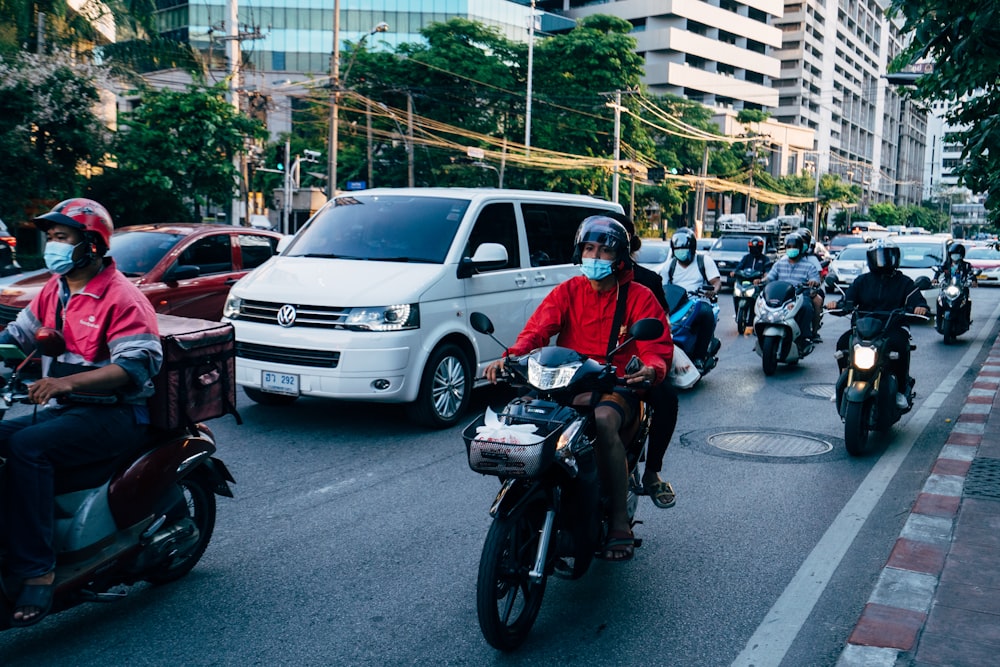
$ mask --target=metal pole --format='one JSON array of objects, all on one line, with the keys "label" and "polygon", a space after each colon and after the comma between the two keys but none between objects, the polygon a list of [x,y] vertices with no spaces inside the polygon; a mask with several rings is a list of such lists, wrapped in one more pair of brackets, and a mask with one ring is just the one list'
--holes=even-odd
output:
[{"label": "metal pole", "polygon": [[367,150],[367,188],[374,188],[373,177],[373,133],[371,109],[371,104],[366,102],[366,116]]},{"label": "metal pole", "polygon": [[284,181],[283,221],[282,228],[282,233],[288,235],[290,231],[291,197],[292,199],[291,186],[290,142],[286,139],[285,146],[285,151],[284,164],[285,168]]},{"label": "metal pole", "polygon": [[[226,7],[227,11],[226,28],[226,53],[229,64],[229,87],[230,103],[234,106],[236,113],[240,114],[239,89],[240,46],[238,24],[238,11],[237,0],[227,0]],[[233,165],[237,174],[237,188],[241,191],[231,200],[230,224],[238,225],[242,194],[241,177],[242,173],[241,152],[232,156]]]},{"label": "metal pole", "polygon": [[408,125],[407,132],[408,139],[407,143],[408,163],[408,186],[412,188],[415,182],[414,165],[413,108],[411,91],[407,91],[407,121]]},{"label": "metal pole", "polygon": [[819,166],[819,153],[814,153],[814,180],[815,178],[814,194],[813,229],[813,238],[815,239],[819,237],[819,209],[820,205],[819,198],[820,181]]},{"label": "metal pole", "polygon": [[528,54],[527,69],[526,113],[525,126],[525,145],[526,147],[525,156],[530,158],[531,136],[532,91],[533,71],[533,50],[536,0],[531,0],[531,14],[529,18]]},{"label": "metal pole", "polygon": [[615,204],[619,202],[619,191],[620,175],[619,170],[620,148],[620,127],[621,91],[615,91],[614,119],[614,140],[613,157],[614,163],[612,200]]},{"label": "metal pole", "polygon": [[329,158],[328,167],[327,194],[328,199],[332,199],[336,194],[338,147],[338,124],[339,72],[340,49],[339,42],[340,16],[340,0],[334,0],[333,35],[333,49],[330,67],[331,74],[330,87],[330,101],[331,109],[329,122],[328,137]]},{"label": "metal pole", "polygon": [[699,182],[697,188],[695,220],[695,235],[699,238],[703,237],[704,229],[704,223],[706,211],[706,184],[709,155],[709,145],[706,141],[703,155],[703,159]]}]

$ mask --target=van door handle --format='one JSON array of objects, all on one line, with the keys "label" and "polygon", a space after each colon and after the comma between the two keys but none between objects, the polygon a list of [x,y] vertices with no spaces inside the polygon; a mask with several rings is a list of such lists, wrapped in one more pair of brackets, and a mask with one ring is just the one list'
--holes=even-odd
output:
[{"label": "van door handle", "polygon": [[543,273],[536,273],[534,279],[535,283],[543,283],[547,281],[547,276]]},{"label": "van door handle", "polygon": [[524,275],[520,274],[515,277],[515,283],[517,286],[522,287],[527,283],[527,279]]}]

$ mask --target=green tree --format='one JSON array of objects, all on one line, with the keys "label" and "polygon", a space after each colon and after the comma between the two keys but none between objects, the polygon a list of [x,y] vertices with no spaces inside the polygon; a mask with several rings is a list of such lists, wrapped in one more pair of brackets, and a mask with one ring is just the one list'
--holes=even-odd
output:
[{"label": "green tree", "polygon": [[910,44],[894,61],[893,69],[898,70],[921,55],[934,62],[934,71],[918,78],[908,93],[918,100],[950,102],[945,106],[947,122],[958,129],[947,141],[963,145],[962,162],[956,169],[966,186],[975,192],[987,192],[986,206],[993,221],[1000,220],[1000,90],[996,82],[1000,59],[1000,4],[970,0],[891,0],[889,14],[904,17],[903,31],[912,37]]},{"label": "green tree", "polygon": [[[862,195],[860,186],[850,184],[844,181],[836,174],[823,174],[820,178],[820,227],[829,226],[829,220],[824,226],[824,221],[827,217],[832,206],[836,204],[844,204],[848,205],[857,203]],[[846,216],[838,215],[833,226],[843,230]]]},{"label": "green tree", "polygon": [[879,224],[887,227],[891,225],[902,225],[905,218],[903,210],[897,207],[891,202],[880,202],[869,206],[867,218]]},{"label": "green tree", "polygon": [[5,157],[0,163],[0,189],[5,195],[0,201],[0,216],[9,221],[23,220],[32,200],[42,207],[78,193],[82,185],[82,174],[101,161],[109,139],[106,129],[95,113],[95,106],[99,99],[98,89],[106,84],[104,71],[100,68],[58,57],[25,53],[15,57],[0,56],[0,153]]},{"label": "green tree", "polygon": [[260,122],[237,113],[225,99],[225,90],[221,84],[208,90],[193,87],[184,92],[165,90],[145,93],[137,110],[119,119],[123,129],[117,135],[114,152],[119,167],[93,179],[92,190],[116,215],[121,224],[175,220],[185,211],[184,219],[201,221],[203,208],[210,205],[226,206],[237,193],[237,171],[233,164],[233,157],[245,150],[245,137],[260,139],[266,138],[266,130]]}]

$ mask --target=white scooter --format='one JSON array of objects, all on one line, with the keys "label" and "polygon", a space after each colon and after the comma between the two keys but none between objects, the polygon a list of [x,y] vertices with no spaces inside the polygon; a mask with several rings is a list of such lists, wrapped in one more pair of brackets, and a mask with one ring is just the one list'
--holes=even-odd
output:
[{"label": "white scooter", "polygon": [[795,316],[805,307],[806,299],[810,299],[811,289],[806,285],[797,286],[785,281],[775,281],[766,284],[757,301],[755,309],[754,331],[756,338],[754,350],[762,359],[763,373],[769,377],[776,372],[778,362],[794,365],[800,360],[812,352],[814,347],[812,343],[801,346],[796,342],[802,334]]}]

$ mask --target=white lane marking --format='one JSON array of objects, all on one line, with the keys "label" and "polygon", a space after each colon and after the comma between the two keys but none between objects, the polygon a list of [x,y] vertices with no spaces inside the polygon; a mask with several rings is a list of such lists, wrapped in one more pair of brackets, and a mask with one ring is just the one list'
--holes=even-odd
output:
[{"label": "white lane marking", "polygon": [[962,360],[944,379],[905,424],[907,436],[904,441],[893,443],[881,457],[802,564],[786,588],[733,663],[733,667],[775,667],[780,664],[858,533],[927,424],[981,351],[992,325],[1000,316],[1000,303],[977,334],[975,340],[978,345],[970,345]]}]

